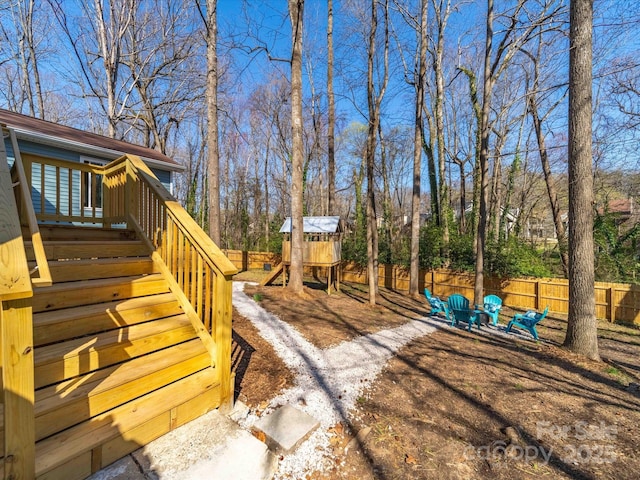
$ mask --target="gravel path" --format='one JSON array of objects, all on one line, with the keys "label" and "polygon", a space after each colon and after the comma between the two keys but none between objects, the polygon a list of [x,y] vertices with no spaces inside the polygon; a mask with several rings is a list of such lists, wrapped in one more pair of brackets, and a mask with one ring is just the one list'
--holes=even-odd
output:
[{"label": "gravel path", "polygon": [[[335,460],[331,452],[329,428],[347,419],[357,400],[371,384],[387,362],[399,348],[416,338],[432,333],[443,324],[428,317],[416,319],[396,328],[360,337],[324,350],[317,348],[306,340],[296,329],[265,310],[243,292],[244,282],[233,282],[233,305],[240,314],[252,321],[262,337],[270,343],[276,352],[295,375],[295,385],[271,400],[267,412],[281,405],[291,404],[311,415],[320,422],[321,427],[294,452],[286,456],[280,462],[275,478],[303,478],[307,473],[327,469]],[[259,418],[251,413],[242,423],[243,427],[250,428]]]}]

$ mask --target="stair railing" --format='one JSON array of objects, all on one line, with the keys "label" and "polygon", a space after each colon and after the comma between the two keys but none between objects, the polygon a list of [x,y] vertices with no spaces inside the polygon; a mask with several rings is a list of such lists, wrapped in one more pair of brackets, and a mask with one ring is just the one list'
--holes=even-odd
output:
[{"label": "stair railing", "polygon": [[12,129],[7,128],[2,130],[7,134],[10,139],[13,151],[14,159],[14,164],[12,170],[12,180],[15,182],[14,187],[18,189],[18,193],[17,197],[20,205],[21,217],[25,219],[30,233],[36,264],[31,280],[34,286],[48,286],[52,285],[52,279],[45,251],[31,197],[31,188],[26,175],[23,164],[21,155],[15,133]]},{"label": "stair railing", "polygon": [[203,342],[208,348],[220,380],[222,405],[226,407],[231,404],[233,397],[231,370],[231,357],[232,277],[238,270],[211,239],[172,196],[138,156],[126,155],[105,166],[103,179],[104,209],[104,223],[108,224],[126,221],[129,226],[136,230],[153,252],[151,257],[167,279]]},{"label": "stair railing", "polygon": [[4,439],[4,458],[0,463],[0,472],[3,478],[35,478],[34,376],[34,365],[31,299],[33,292],[22,234],[3,137],[0,142],[0,217],[0,366],[1,396],[4,412],[4,419],[0,432]]}]

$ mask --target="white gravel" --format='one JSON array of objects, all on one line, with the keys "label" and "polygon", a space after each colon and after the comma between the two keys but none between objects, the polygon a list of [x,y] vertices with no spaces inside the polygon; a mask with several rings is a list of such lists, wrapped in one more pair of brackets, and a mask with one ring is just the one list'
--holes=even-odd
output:
[{"label": "white gravel", "polygon": [[[357,398],[363,395],[387,362],[398,349],[414,339],[431,333],[443,326],[442,322],[426,317],[416,319],[396,328],[360,337],[324,350],[317,348],[305,339],[296,329],[265,310],[243,292],[244,282],[233,282],[233,304],[240,314],[251,320],[263,338],[271,344],[276,352],[295,374],[295,385],[270,401],[267,412],[281,405],[291,404],[311,415],[320,422],[320,428],[294,452],[284,457],[280,462],[275,479],[304,478],[307,473],[324,470],[337,460],[331,454],[329,428],[342,421],[344,425],[356,404]],[[240,425],[249,429],[258,419],[254,411]]]}]

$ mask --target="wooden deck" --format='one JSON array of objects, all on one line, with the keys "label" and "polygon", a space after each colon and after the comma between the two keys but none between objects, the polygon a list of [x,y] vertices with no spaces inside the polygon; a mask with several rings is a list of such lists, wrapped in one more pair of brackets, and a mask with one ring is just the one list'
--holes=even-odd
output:
[{"label": "wooden deck", "polygon": [[[220,384],[209,354],[166,280],[157,270],[144,244],[138,240],[122,240],[123,236],[132,238],[131,232],[113,230],[109,241],[109,231],[64,227],[45,229],[44,234],[56,240],[44,241],[54,285],[37,289],[32,300],[33,309],[36,465],[36,478],[82,478],[173,428],[220,405]],[[27,243],[27,257],[30,261],[34,256]]]},{"label": "wooden deck", "polygon": [[138,157],[125,156],[104,167],[91,166],[92,179],[102,178],[103,209],[77,210],[65,196],[65,182],[82,181],[87,166],[29,155],[27,173],[55,171],[53,196],[42,190],[37,210],[24,193],[25,179],[8,170],[5,150],[0,151],[0,298],[2,409],[0,417],[1,478],[82,479],[139,447],[214,408],[229,408],[233,401],[233,380],[231,374],[231,277],[237,270],[171,196]]}]

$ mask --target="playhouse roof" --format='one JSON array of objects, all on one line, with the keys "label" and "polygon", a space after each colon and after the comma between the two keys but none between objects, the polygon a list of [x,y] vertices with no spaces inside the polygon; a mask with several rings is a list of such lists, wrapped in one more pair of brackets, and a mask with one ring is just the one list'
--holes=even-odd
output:
[{"label": "playhouse roof", "polygon": [[[342,230],[339,216],[308,216],[303,218],[303,233],[322,233],[329,234],[342,232]],[[291,218],[287,217],[279,232],[282,233],[291,233]]]}]

